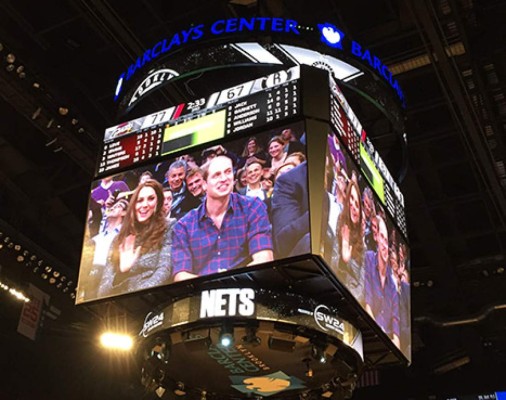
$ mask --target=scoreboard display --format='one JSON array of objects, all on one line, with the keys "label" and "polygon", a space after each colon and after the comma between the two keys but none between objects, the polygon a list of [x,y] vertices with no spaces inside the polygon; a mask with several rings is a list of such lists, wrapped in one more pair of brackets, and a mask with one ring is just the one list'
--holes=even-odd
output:
[{"label": "scoreboard display", "polygon": [[330,111],[331,109],[330,121],[332,125],[354,162],[359,165],[362,173],[368,181],[373,190],[403,235],[407,238],[407,230],[403,199],[402,194],[375,149],[367,134],[337,85],[331,77],[330,82],[331,93],[330,100]]},{"label": "scoreboard display", "polygon": [[[300,73],[299,66],[288,69],[223,90],[193,101],[168,108],[146,116],[111,127],[106,130],[101,154],[96,172],[97,175],[110,174],[137,164],[156,160],[157,158],[188,147],[212,141],[230,135],[249,131],[299,115],[300,111],[300,87],[299,83]],[[183,128],[177,127],[184,124]]]}]

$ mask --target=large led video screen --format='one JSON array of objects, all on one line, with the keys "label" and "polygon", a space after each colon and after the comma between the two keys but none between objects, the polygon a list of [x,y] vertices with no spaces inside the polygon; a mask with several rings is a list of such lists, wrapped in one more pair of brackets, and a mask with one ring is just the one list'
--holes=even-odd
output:
[{"label": "large led video screen", "polygon": [[[167,285],[180,281],[224,272],[310,252],[310,243],[305,132],[303,123],[292,123],[256,134],[189,151],[153,164],[106,176],[94,182],[90,194],[87,220],[76,302],[83,303]],[[180,132],[193,132],[195,127],[190,125],[187,131],[184,123],[177,126]]]},{"label": "large led video screen", "polygon": [[340,282],[397,346],[410,361],[411,358],[410,287],[409,249],[406,242],[395,225],[371,186],[371,179],[362,174],[334,133],[330,133],[327,138],[327,145],[324,182],[325,190],[323,206],[321,255]]}]

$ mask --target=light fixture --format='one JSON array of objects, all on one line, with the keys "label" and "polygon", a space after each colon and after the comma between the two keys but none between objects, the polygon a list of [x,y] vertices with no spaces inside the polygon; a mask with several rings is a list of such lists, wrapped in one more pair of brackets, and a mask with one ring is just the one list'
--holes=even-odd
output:
[{"label": "light fixture", "polygon": [[12,64],[8,64],[6,67],[6,69],[8,72],[12,72],[15,68],[16,67]]},{"label": "light fixture", "polygon": [[183,342],[187,350],[191,352],[198,351],[207,351],[211,345],[212,341],[209,335],[205,337],[200,337],[202,336],[195,337],[188,334],[184,339],[183,337]]},{"label": "light fixture", "polygon": [[296,344],[296,342],[288,339],[271,336],[269,338],[268,344],[270,349],[279,351],[288,352],[293,352],[295,348]]},{"label": "light fixture", "polygon": [[18,255],[16,259],[18,261],[16,262],[22,263],[25,259],[26,258],[22,255]]},{"label": "light fixture", "polygon": [[57,278],[61,275],[60,274],[58,271],[54,271],[53,274],[54,277]]},{"label": "light fixture", "polygon": [[69,110],[68,108],[64,107],[59,107],[58,111],[60,115],[65,116],[68,114]]},{"label": "light fixture", "polygon": [[220,332],[219,343],[222,347],[229,347],[233,345],[234,341],[233,331],[233,327],[231,327],[226,324],[225,323],[222,327]]},{"label": "light fixture", "polygon": [[72,126],[73,125],[77,125],[78,124],[78,120],[75,118],[74,117],[71,121]]},{"label": "light fixture", "polygon": [[45,272],[50,273],[52,271],[52,267],[48,265],[44,268]]},{"label": "light fixture", "polygon": [[6,59],[7,63],[12,64],[15,62],[16,58],[14,54],[13,53],[9,53],[6,57]]},{"label": "light fixture", "polygon": [[16,73],[20,74],[20,73],[24,71],[24,66],[22,65],[18,66],[16,69]]},{"label": "light fixture", "polygon": [[26,77],[26,73],[24,72],[22,72],[18,74],[18,76],[20,79],[24,79]]},{"label": "light fixture", "polygon": [[257,336],[257,329],[258,328],[250,326],[246,327],[246,334],[242,339],[243,342],[253,346],[258,346],[261,342],[261,338]]},{"label": "light fixture", "polygon": [[51,284],[54,284],[56,281],[57,280],[53,277],[52,276],[49,280],[50,285]]},{"label": "light fixture", "polygon": [[121,333],[109,332],[104,332],[100,337],[100,343],[103,347],[107,349],[114,350],[128,351],[132,349],[133,345],[133,340],[131,336],[126,334]]},{"label": "light fixture", "polygon": [[15,245],[14,249],[16,250],[14,251],[20,251],[21,250],[21,246],[19,245]]},{"label": "light fixture", "polygon": [[327,356],[325,352],[324,346],[318,345],[313,345],[312,348],[312,357],[317,361],[322,364],[325,364],[327,361]]}]

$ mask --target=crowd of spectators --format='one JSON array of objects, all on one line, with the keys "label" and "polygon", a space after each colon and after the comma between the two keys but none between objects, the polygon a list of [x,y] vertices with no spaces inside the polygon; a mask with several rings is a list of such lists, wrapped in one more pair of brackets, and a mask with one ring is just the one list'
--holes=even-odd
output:
[{"label": "crowd of spectators", "polygon": [[340,144],[335,135],[331,134],[328,137],[328,151],[326,157],[326,173],[325,177],[326,193],[324,197],[324,219],[329,223],[322,227],[322,234],[324,238],[321,249],[322,254],[341,283],[373,318],[398,347],[407,355],[410,350],[410,323],[409,300],[410,294],[407,246],[401,239],[394,225],[386,215],[383,204],[375,198],[372,190],[358,172],[357,168]]},{"label": "crowd of spectators", "polygon": [[309,217],[307,199],[307,171],[305,145],[301,124],[279,130],[268,132],[210,147],[163,162],[104,178],[96,183],[91,193],[88,222],[81,266],[78,295],[81,302],[135,291],[195,277],[270,261],[277,258],[309,252]]}]

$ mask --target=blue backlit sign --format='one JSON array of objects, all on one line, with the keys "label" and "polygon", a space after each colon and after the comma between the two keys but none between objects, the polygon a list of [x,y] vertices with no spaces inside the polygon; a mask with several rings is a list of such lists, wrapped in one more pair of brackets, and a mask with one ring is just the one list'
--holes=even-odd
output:
[{"label": "blue backlit sign", "polygon": [[[250,18],[238,18],[220,19],[208,25],[203,24],[195,25],[175,33],[170,37],[157,42],[154,46],[148,49],[131,64],[126,71],[122,73],[118,79],[115,94],[115,101],[119,98],[124,83],[130,80],[136,72],[162,55],[172,52],[183,46],[205,38],[234,35],[240,33],[268,33],[289,35],[299,37],[304,32],[295,20],[279,18],[263,17],[254,17]],[[362,62],[366,63],[384,79],[386,83],[394,89],[401,102],[405,104],[404,95],[397,81],[387,67],[378,57],[354,40],[345,40],[345,33],[330,23],[316,24],[322,42],[329,47],[343,51]],[[315,29],[309,29],[310,33]]]}]

